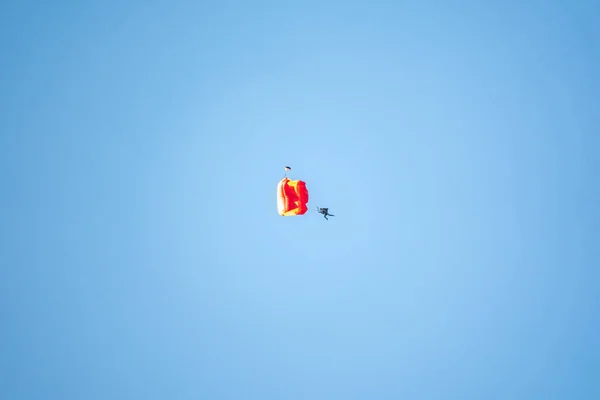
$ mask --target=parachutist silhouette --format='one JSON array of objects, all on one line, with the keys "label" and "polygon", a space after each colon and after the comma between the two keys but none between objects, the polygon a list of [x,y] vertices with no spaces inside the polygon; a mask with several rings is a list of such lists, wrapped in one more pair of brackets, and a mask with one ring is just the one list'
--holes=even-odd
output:
[{"label": "parachutist silhouette", "polygon": [[328,213],[328,208],[320,208],[316,207],[318,208],[318,212],[324,215],[324,218],[328,220],[327,216],[336,216]]}]

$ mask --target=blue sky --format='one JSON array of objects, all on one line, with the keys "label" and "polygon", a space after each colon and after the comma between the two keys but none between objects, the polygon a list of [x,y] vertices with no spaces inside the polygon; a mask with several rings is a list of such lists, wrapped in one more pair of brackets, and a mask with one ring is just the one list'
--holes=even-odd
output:
[{"label": "blue sky", "polygon": [[[0,176],[2,180],[0,313],[0,398],[13,399],[557,399],[600,398],[600,209],[599,166],[600,156],[600,4],[593,1],[417,2],[261,2],[77,2],[6,1],[0,7]],[[307,182],[311,209],[325,205],[336,216],[327,221],[313,211],[301,217],[279,217],[274,196],[285,165],[293,167],[289,177]]]}]

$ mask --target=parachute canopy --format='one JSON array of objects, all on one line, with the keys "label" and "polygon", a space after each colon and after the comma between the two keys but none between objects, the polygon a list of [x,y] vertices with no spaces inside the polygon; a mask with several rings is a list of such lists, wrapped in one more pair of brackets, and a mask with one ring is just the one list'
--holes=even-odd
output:
[{"label": "parachute canopy", "polygon": [[295,180],[293,181],[287,178],[283,178],[279,183],[277,189],[277,201],[278,211],[281,216],[292,216],[305,214],[307,211],[307,205],[309,197],[305,182],[300,180]]}]

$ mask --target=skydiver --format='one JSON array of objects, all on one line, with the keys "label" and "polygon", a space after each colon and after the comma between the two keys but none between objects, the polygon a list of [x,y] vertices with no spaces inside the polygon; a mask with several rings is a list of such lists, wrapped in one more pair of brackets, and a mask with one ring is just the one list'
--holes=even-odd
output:
[{"label": "skydiver", "polygon": [[328,208],[320,208],[316,207],[318,208],[318,212],[324,215],[324,218],[328,220],[327,216],[336,216],[328,213]]}]

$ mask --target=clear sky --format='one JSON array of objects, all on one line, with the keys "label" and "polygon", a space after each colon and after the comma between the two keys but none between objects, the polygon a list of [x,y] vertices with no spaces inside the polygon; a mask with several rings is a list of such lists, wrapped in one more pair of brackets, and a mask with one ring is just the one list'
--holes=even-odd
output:
[{"label": "clear sky", "polygon": [[[0,398],[9,400],[228,399],[412,399],[599,399],[600,393],[600,3],[596,1],[263,1],[7,1],[0,4],[0,227]],[[311,209],[327,206],[334,215],[328,221],[314,211],[298,217],[279,217],[276,206],[276,185],[290,164],[290,177],[307,182]]]}]

